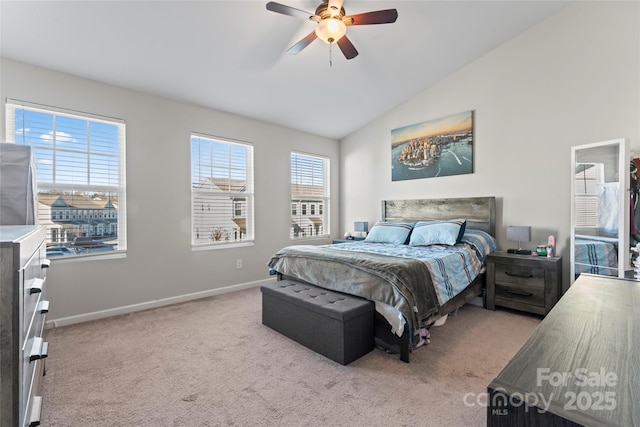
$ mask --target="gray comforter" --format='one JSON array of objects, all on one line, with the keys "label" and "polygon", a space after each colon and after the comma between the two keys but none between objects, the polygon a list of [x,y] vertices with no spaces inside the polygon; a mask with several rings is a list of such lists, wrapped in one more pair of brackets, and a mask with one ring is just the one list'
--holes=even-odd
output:
[{"label": "gray comforter", "polygon": [[429,272],[424,262],[413,259],[359,252],[355,253],[334,249],[328,246],[301,245],[285,247],[272,257],[268,264],[270,268],[282,274],[314,284],[318,286],[362,297],[394,307],[402,313],[411,328],[411,334],[415,334],[420,329],[431,325],[438,312],[438,300],[430,278]]}]

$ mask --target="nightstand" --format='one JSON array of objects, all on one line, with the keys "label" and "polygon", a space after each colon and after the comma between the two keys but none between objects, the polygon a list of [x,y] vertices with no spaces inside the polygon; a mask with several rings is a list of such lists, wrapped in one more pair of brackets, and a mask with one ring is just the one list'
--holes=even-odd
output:
[{"label": "nightstand", "polygon": [[354,237],[350,239],[334,239],[332,242],[333,244],[350,242],[357,241],[361,241],[365,239],[364,237]]},{"label": "nightstand", "polygon": [[538,314],[546,315],[561,297],[562,289],[562,257],[546,257],[512,254],[504,252],[496,252],[487,255],[487,309],[495,310],[495,306],[500,306]]}]

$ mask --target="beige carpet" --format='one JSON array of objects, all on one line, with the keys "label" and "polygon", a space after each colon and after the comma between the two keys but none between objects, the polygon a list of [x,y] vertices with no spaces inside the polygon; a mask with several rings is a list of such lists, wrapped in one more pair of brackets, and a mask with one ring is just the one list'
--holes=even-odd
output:
[{"label": "beige carpet", "polygon": [[413,351],[409,365],[377,349],[347,366],[342,366],[307,349],[261,324],[261,292],[257,288],[171,306],[82,324],[47,330],[50,349],[43,385],[44,404],[42,418],[44,426],[444,426],[485,426],[486,408],[473,403],[540,322],[538,317],[501,310],[490,311],[474,306],[465,306],[443,326],[431,328],[431,344]]}]

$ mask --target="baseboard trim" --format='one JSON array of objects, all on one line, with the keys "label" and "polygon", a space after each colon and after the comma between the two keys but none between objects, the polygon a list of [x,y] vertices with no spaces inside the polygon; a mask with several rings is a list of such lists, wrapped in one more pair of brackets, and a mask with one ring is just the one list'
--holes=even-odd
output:
[{"label": "baseboard trim", "polygon": [[130,305],[72,316],[49,320],[47,321],[45,326],[47,329],[102,319],[119,315],[126,314],[170,305],[194,300],[227,293],[251,288],[259,286],[269,279],[264,279],[258,281],[229,286],[193,293]]},{"label": "baseboard trim", "polygon": [[[104,310],[50,320],[46,321],[45,328],[54,328],[106,318],[170,305],[194,300],[222,294],[252,288],[262,285],[267,279],[257,281],[234,285],[188,294],[156,300]],[[483,306],[482,298],[476,297],[468,302],[474,305]]]}]

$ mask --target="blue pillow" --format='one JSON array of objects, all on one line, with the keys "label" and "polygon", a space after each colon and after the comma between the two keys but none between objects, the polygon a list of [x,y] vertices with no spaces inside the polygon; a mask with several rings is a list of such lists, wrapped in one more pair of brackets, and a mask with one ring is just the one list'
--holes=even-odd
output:
[{"label": "blue pillow", "polygon": [[420,221],[414,225],[409,244],[415,246],[424,246],[437,244],[446,245],[454,245],[460,242],[464,233],[466,226],[466,220],[462,219],[457,219],[453,220]]},{"label": "blue pillow", "polygon": [[366,237],[364,242],[375,243],[384,243],[405,244],[414,224],[407,223],[377,222]]},{"label": "blue pillow", "polygon": [[497,242],[493,236],[483,231],[479,230],[470,229],[465,231],[463,242],[470,245],[475,251],[481,261],[484,262],[487,254],[491,253],[496,251],[498,246]]}]

